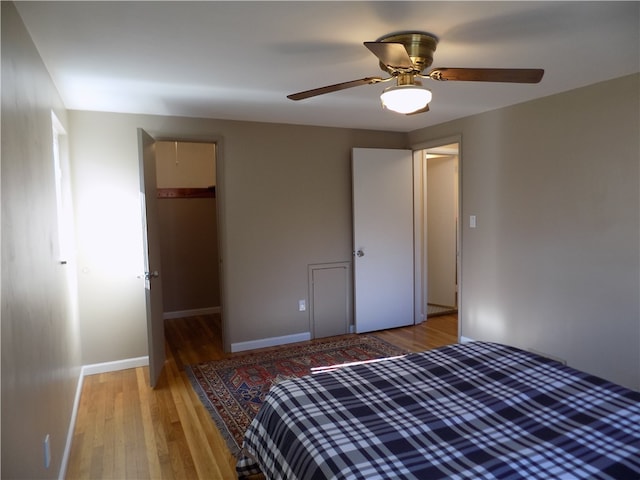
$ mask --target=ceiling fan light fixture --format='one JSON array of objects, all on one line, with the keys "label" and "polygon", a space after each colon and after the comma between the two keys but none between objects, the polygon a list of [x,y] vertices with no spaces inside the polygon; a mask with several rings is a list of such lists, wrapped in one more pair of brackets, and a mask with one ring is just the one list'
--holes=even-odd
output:
[{"label": "ceiling fan light fixture", "polygon": [[398,113],[407,114],[415,112],[426,107],[432,98],[432,94],[430,90],[417,85],[397,85],[386,88],[383,92],[380,97],[383,107]]}]

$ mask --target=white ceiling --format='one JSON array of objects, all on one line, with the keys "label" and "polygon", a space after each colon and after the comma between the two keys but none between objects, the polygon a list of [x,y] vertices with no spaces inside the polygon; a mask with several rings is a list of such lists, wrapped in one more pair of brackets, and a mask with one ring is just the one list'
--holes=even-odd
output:
[{"label": "white ceiling", "polygon": [[[168,2],[17,2],[17,7],[68,109],[171,115],[403,131],[413,130],[640,71],[640,2],[482,2],[363,1],[359,2],[232,1]],[[362,45],[389,33],[410,30],[428,31],[440,39],[432,67],[544,68],[546,73],[540,85],[424,81],[434,94],[430,112],[407,117],[381,109],[378,96],[388,84],[367,85],[296,102],[286,99],[287,94],[369,76],[387,76],[379,68],[377,58]]]}]

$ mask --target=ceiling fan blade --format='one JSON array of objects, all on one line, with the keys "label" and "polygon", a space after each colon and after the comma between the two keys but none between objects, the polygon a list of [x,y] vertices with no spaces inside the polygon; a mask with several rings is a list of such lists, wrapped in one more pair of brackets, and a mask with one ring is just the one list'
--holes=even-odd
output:
[{"label": "ceiling fan blade", "polygon": [[386,80],[379,77],[366,77],[361,79],[335,84],[288,95],[287,98],[294,100],[300,100],[324,94],[338,91],[362,85],[377,83]]},{"label": "ceiling fan blade", "polygon": [[435,68],[428,75],[431,79],[445,81],[473,81],[496,82],[527,83],[539,83],[544,73],[544,69],[511,69],[489,68]]},{"label": "ceiling fan blade", "polygon": [[414,115],[427,112],[429,111],[429,105],[427,104],[426,106],[416,111],[406,114],[407,116]]},{"label": "ceiling fan blade", "polygon": [[384,42],[364,42],[364,44],[384,65],[396,68],[411,68],[413,63],[405,47],[402,43]]}]

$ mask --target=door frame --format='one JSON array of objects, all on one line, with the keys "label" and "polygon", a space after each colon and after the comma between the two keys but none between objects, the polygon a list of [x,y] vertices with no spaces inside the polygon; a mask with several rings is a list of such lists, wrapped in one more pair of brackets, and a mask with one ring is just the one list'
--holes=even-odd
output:
[{"label": "door frame", "polygon": [[414,242],[415,254],[415,314],[416,324],[427,320],[427,273],[428,261],[426,251],[427,225],[426,218],[426,157],[423,152],[432,149],[455,143],[458,145],[458,215],[457,226],[458,232],[456,244],[457,259],[456,263],[458,284],[457,301],[458,307],[458,336],[460,336],[460,328],[463,304],[462,299],[463,290],[462,263],[462,240],[463,236],[462,221],[462,172],[463,158],[462,135],[458,134],[412,145],[414,168],[414,232],[415,238]]}]

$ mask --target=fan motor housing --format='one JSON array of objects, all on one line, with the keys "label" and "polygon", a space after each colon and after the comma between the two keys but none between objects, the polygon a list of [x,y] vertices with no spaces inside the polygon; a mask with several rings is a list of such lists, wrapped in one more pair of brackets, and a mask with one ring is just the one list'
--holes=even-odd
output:
[{"label": "fan motor housing", "polygon": [[[433,63],[433,55],[436,49],[438,41],[437,37],[427,32],[401,32],[389,34],[379,38],[377,41],[381,42],[398,43],[403,44],[414,66],[413,73],[421,73]],[[385,71],[393,75],[403,73],[380,62],[380,68]]]}]

